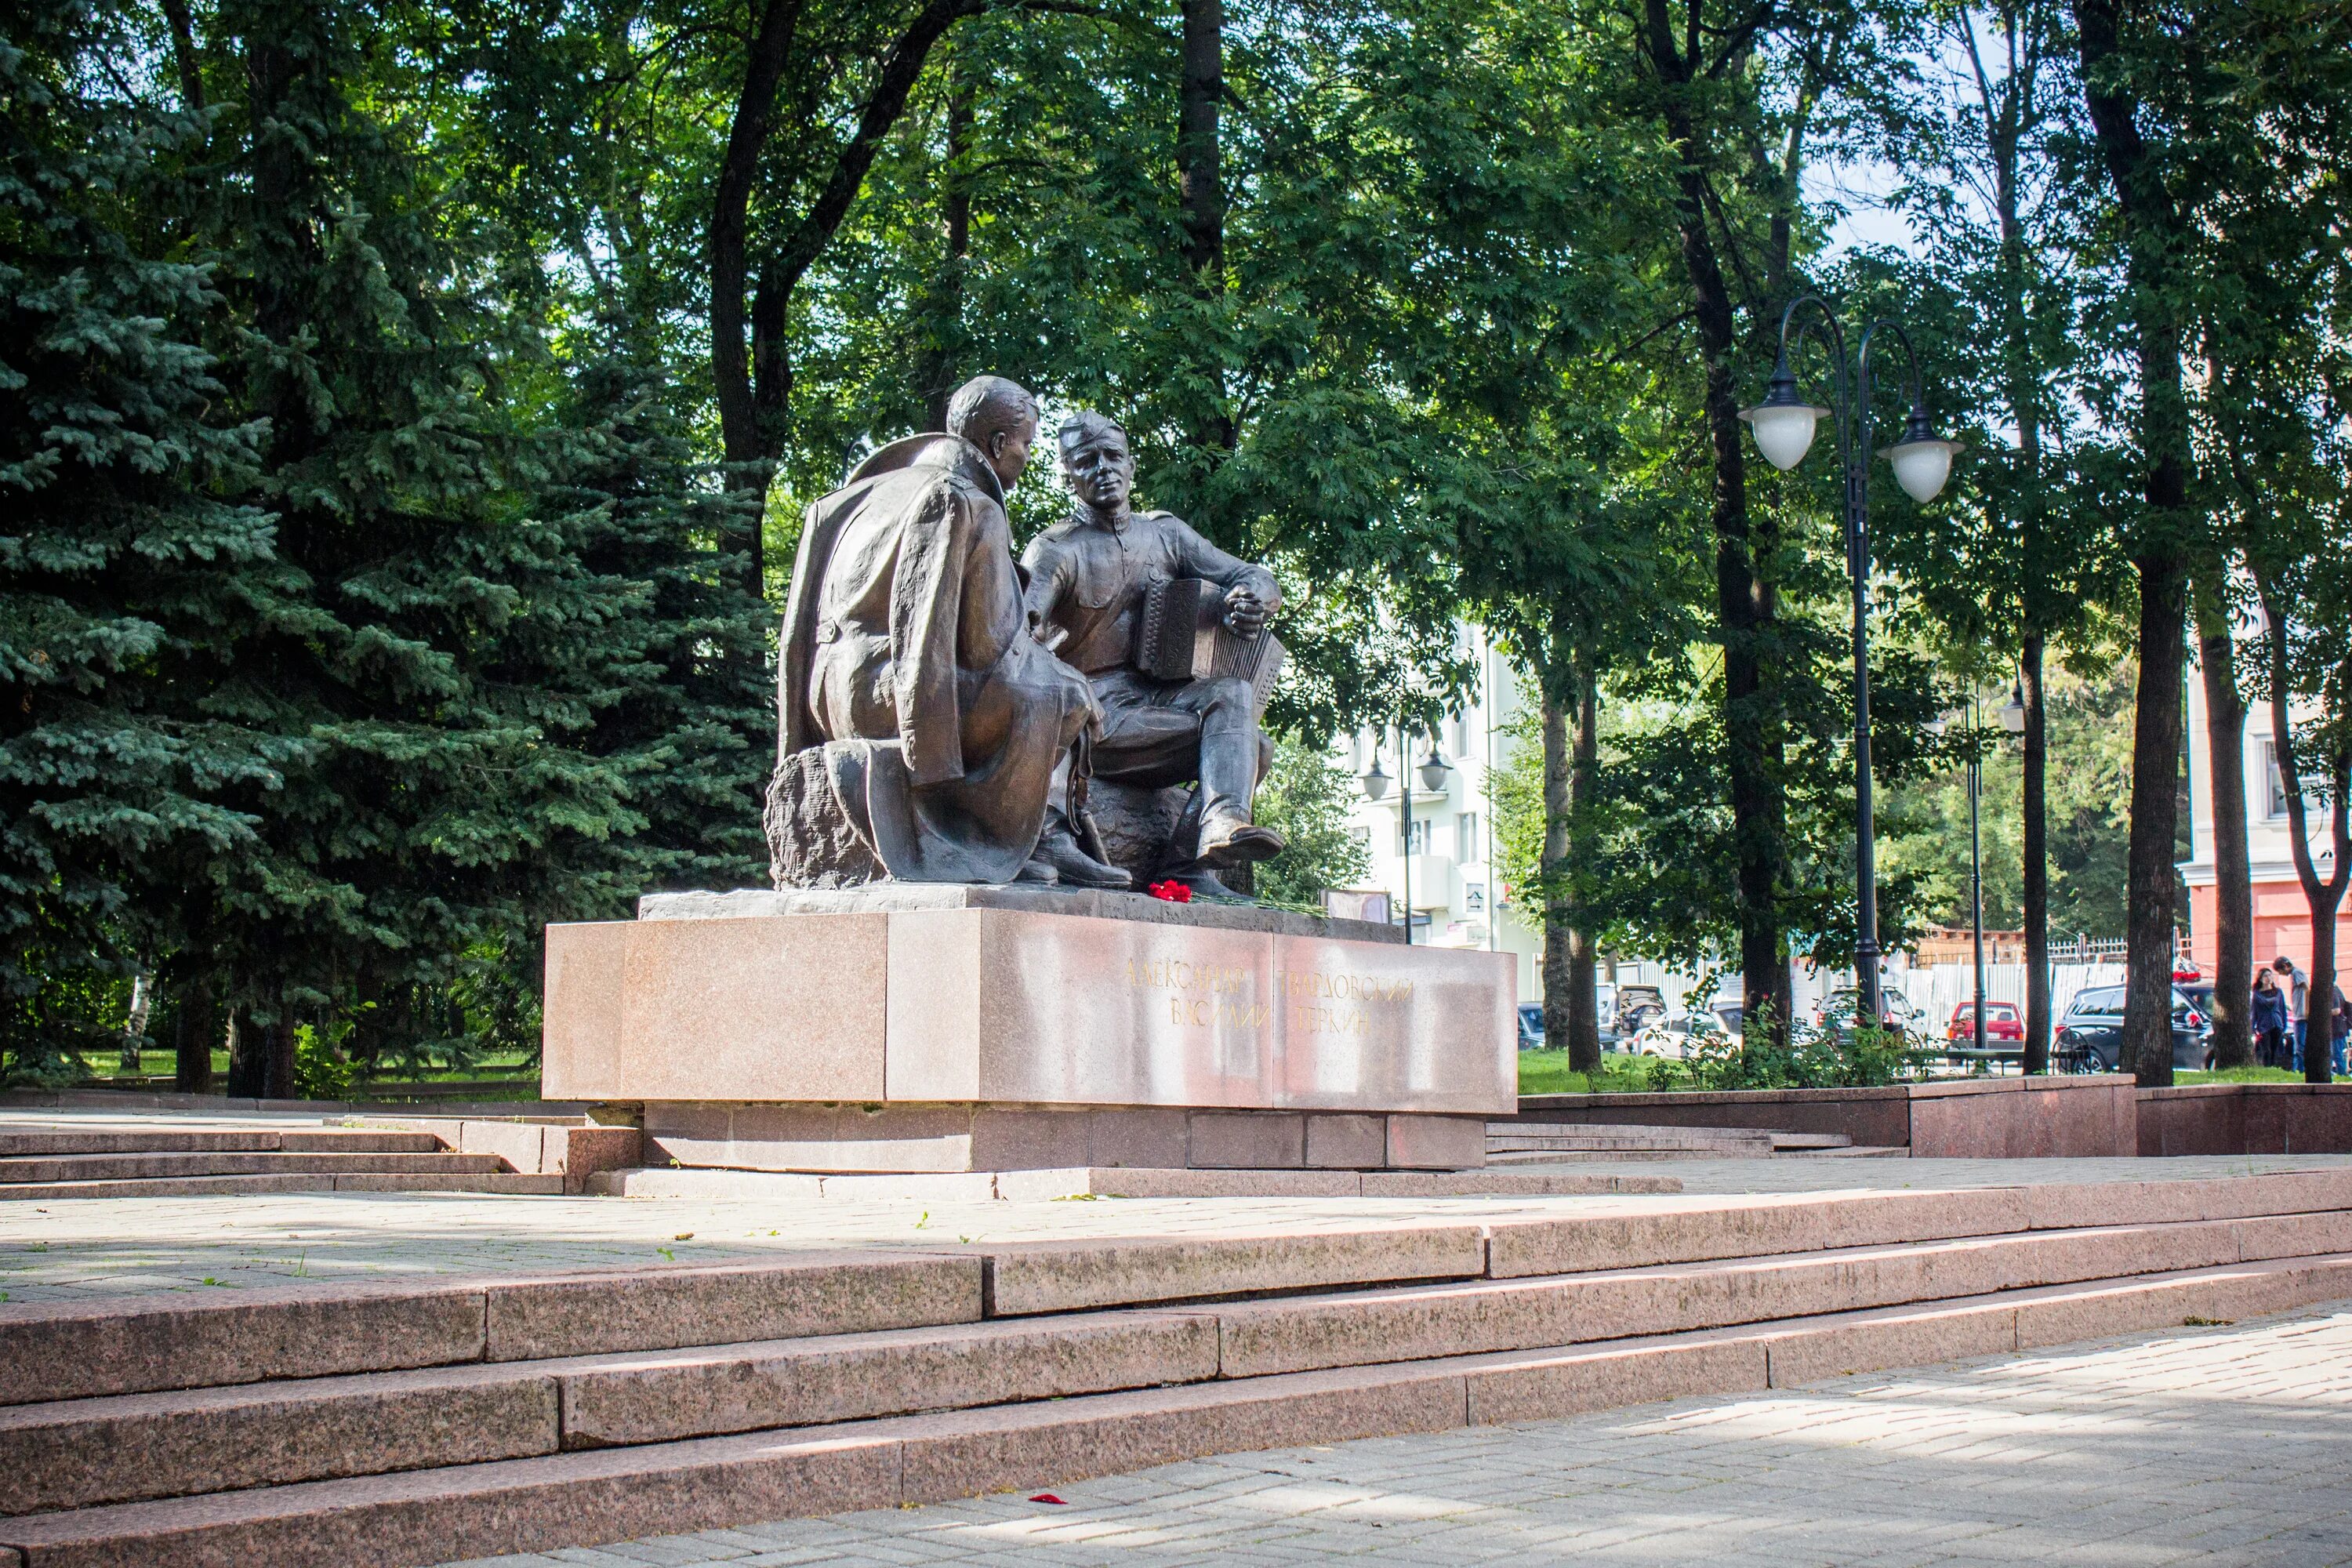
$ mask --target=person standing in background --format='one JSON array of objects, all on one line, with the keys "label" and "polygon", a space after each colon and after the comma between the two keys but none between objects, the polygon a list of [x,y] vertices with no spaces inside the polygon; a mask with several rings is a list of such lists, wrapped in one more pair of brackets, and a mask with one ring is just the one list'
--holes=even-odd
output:
[{"label": "person standing in background", "polygon": [[2265,1068],[2280,1067],[2285,1052],[2285,1043],[2290,1025],[2287,999],[2274,970],[2267,965],[2256,972],[2249,1018],[2256,1038],[2256,1064]]},{"label": "person standing in background", "polygon": [[2300,1071],[2308,1024],[2307,1014],[2308,984],[2306,975],[2294,965],[2290,959],[2282,954],[2274,959],[2272,967],[2288,991],[2289,1010],[2294,1037],[2294,1067]]},{"label": "person standing in background", "polygon": [[2347,1001],[2340,986],[2330,986],[2335,1001],[2329,1016],[2331,1046],[2330,1054],[2330,1075],[2343,1075],[2346,1070],[2346,1051],[2347,1036],[2352,1034],[2352,1003]]}]

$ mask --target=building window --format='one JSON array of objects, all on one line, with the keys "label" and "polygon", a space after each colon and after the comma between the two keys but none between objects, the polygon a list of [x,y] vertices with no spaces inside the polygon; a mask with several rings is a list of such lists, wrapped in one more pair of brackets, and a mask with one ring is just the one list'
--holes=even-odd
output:
[{"label": "building window", "polygon": [[1401,836],[1404,841],[1404,853],[1413,855],[1428,854],[1430,841],[1429,822],[1426,817],[1417,817],[1412,820],[1408,830],[1401,822]]},{"label": "building window", "polygon": [[[2266,818],[2274,821],[2285,820],[2287,815],[2287,801],[2283,774],[2278,763],[2274,741],[2265,740],[2261,742],[2263,759],[2264,763]],[[2306,791],[2305,800],[2306,816],[2323,809],[2324,802]]]},{"label": "building window", "polygon": [[1455,860],[1462,864],[1475,863],[1483,859],[1483,845],[1479,833],[1479,819],[1476,812],[1463,812],[1455,818],[1456,833]]}]

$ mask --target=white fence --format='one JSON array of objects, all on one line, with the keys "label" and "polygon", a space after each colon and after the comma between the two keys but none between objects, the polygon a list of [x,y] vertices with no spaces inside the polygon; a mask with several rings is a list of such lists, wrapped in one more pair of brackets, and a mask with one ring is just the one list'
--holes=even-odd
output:
[{"label": "white fence", "polygon": [[[1927,1013],[1927,1026],[1940,1035],[1958,1005],[1974,1000],[1974,966],[1963,963],[1890,971],[1885,984],[1902,992],[1916,1007]],[[2080,963],[2054,963],[2050,966],[2052,1019],[2062,1018],[2076,993],[2087,987],[2124,984],[2126,966],[2119,961]],[[2023,1005],[2027,968],[2023,963],[1986,964],[1986,998]]]}]

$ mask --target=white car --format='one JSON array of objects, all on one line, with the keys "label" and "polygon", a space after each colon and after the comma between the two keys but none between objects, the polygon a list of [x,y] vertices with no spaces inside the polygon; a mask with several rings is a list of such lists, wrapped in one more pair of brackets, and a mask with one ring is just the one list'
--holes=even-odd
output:
[{"label": "white car", "polygon": [[1632,1054],[1675,1059],[1688,1059],[1696,1047],[1709,1036],[1718,1041],[1727,1041],[1731,1037],[1719,1018],[1708,1011],[1649,1025],[1634,1036],[1627,1047]]}]

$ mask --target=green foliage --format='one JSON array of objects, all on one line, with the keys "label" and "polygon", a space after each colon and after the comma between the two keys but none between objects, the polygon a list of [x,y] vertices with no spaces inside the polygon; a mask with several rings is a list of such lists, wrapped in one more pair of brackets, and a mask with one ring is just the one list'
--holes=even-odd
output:
[{"label": "green foliage", "polygon": [[1282,833],[1286,843],[1283,855],[1256,868],[1256,896],[1264,902],[1320,913],[1322,894],[1326,889],[1362,885],[1371,870],[1369,847],[1349,830],[1349,818],[1357,784],[1326,751],[1286,740],[1277,742],[1273,764],[1255,798],[1255,820]]},{"label": "green foliage", "polygon": [[308,1023],[297,1027],[294,1069],[295,1089],[300,1098],[325,1100],[347,1100],[358,1075],[356,1067],[339,1047],[351,1026],[347,1024],[329,1030]]},{"label": "green foliage", "polygon": [[1706,1090],[1873,1087],[1922,1078],[1930,1056],[1912,1047],[1900,1033],[1865,1027],[1853,1030],[1842,1040],[1834,1030],[1816,1030],[1800,1022],[1783,1037],[1766,1024],[1750,1023],[1739,1035],[1706,1036],[1686,1059],[1652,1058],[1648,1064],[1651,1089],[1660,1090],[1686,1089]]},{"label": "green foliage", "polygon": [[188,678],[215,663],[225,632],[268,581],[273,521],[242,493],[255,469],[259,426],[227,406],[220,363],[205,345],[222,308],[216,269],[175,246],[164,219],[193,197],[186,164],[205,130],[197,118],[131,100],[100,84],[96,58],[132,44],[115,7],[37,3],[16,11],[0,56],[0,987],[10,1073],[43,1082],[71,1075],[74,1055],[109,1027],[91,1009],[130,970],[132,952],[174,923],[175,862],[226,860],[248,852],[255,823],[224,785],[262,786],[299,746],[254,733]]},{"label": "green foliage", "polygon": [[11,180],[1,185],[0,480],[18,495],[0,545],[0,982],[10,994],[12,1071],[69,1078],[75,1002],[142,963],[266,1023],[343,1030],[358,1061],[411,1066],[536,1043],[540,927],[549,920],[622,916],[645,889],[756,877],[758,801],[772,736],[761,606],[726,584],[728,515],[654,347],[588,318],[556,340],[529,306],[547,290],[507,265],[513,235],[459,189],[466,142],[419,54],[382,47],[426,18],[256,2],[211,9],[178,86],[212,81],[214,108],[196,114],[133,58],[161,44],[141,12],[75,5],[37,6],[0,57]]},{"label": "green foliage", "polygon": [[[2051,748],[2047,792],[2050,846],[2050,918],[2052,932],[2115,937],[2124,931],[2135,666],[2127,663],[2089,680],[2053,670],[2045,686]],[[1886,868],[1916,883],[1922,913],[1938,924],[1966,926],[1969,916],[1970,852],[1965,767],[1885,794],[1885,817],[1902,830],[1885,850]],[[2016,929],[2022,919],[2021,844],[2021,760],[2014,744],[1987,738],[1979,805],[1984,875],[1984,919],[1989,929]],[[2008,697],[2005,689],[1986,695],[1988,729],[1994,727],[1989,710]]]},{"label": "green foliage", "polygon": [[[1264,809],[1293,844],[1262,885],[1285,902],[1365,875],[1323,739],[1349,725],[1442,713],[1471,673],[1456,621],[1478,618],[1557,710],[1590,681],[1602,693],[1600,773],[1549,867],[1536,732],[1517,735],[1495,806],[1513,903],[1550,907],[1618,952],[1685,962],[1767,942],[1832,963],[1852,950],[1853,779],[1843,539],[1832,463],[1778,476],[1709,441],[1709,422],[1762,384],[1780,305],[1808,287],[1911,324],[1932,415],[1979,448],[1950,497],[1926,510],[1875,483],[1873,671],[1885,937],[1956,906],[1956,741],[1925,730],[1955,686],[1995,683],[2026,635],[2048,636],[2081,680],[2053,699],[2055,920],[2101,930],[2121,907],[2122,697],[2112,614],[2132,551],[2157,537],[2247,566],[2270,596],[2315,757],[2351,756],[2352,579],[2345,575],[2347,18],[2316,0],[2131,11],[2100,80],[2077,80],[2069,13],[2053,5],[1748,7],[1710,0],[1533,8],[1484,0],[1252,0],[1227,9],[1221,258],[1200,270],[1171,136],[1180,80],[1177,7],[982,6],[953,19],[896,115],[867,110],[925,9],[911,0],[805,0],[780,62],[772,133],[746,170],[760,462],[723,462],[709,237],[761,8],[729,4],[357,7],[27,0],[10,14],[0,64],[0,1022],[12,1074],[62,1082],[116,1043],[130,973],[159,975],[158,1038],[185,998],[309,1030],[299,1074],[444,1067],[535,1049],[543,922],[622,916],[646,889],[760,880],[759,795],[773,746],[769,637],[799,510],[869,444],[925,425],[942,386],[985,369],[1123,419],[1138,443],[1142,495],[1281,573],[1294,672],[1276,699],[1286,743]],[[1811,161],[1892,148],[1923,238],[1911,256],[1822,257],[1828,207],[1801,197]],[[2128,89],[2173,225],[2125,219],[2081,98]],[[1864,1081],[1900,1064],[1806,1040],[1692,1067],[1724,1081]],[[2145,406],[2132,371],[2151,321],[2199,359],[2175,408]],[[1986,789],[1995,910],[2012,907],[2015,778],[1997,757]],[[2158,436],[2189,461],[2188,504],[2152,518],[2140,482]],[[2021,51],[1979,79],[1956,51],[1981,15]],[[1043,470],[1013,497],[1021,531],[1059,510]],[[1714,251],[1723,299],[1701,300],[1696,253]],[[761,506],[764,562],[739,553]]]}]

